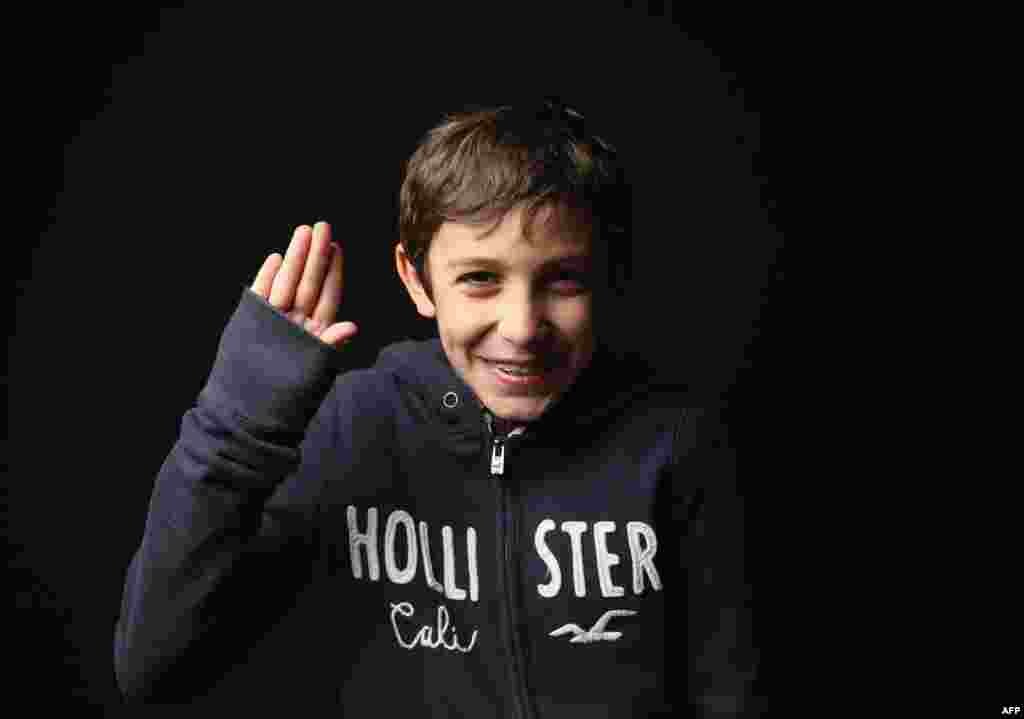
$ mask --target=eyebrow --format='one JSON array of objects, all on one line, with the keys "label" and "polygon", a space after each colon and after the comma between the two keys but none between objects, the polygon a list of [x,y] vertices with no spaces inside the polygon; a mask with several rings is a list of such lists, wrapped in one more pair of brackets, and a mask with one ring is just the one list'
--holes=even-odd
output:
[{"label": "eyebrow", "polygon": [[[499,260],[487,257],[471,257],[469,258],[463,258],[450,261],[446,266],[450,269],[457,269],[461,267],[482,267],[498,269],[502,269],[505,265]],[[542,265],[542,269],[546,269],[552,267],[565,264],[587,264],[590,259],[588,255],[582,254],[573,254],[564,256],[553,258]]]}]

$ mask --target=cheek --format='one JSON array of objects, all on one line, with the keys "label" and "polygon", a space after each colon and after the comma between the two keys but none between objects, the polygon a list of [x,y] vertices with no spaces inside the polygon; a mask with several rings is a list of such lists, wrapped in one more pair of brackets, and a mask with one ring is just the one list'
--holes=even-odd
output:
[{"label": "cheek", "polygon": [[563,335],[568,338],[578,339],[585,338],[591,332],[593,319],[592,314],[592,306],[589,297],[583,297],[560,303],[552,309],[552,319]]},{"label": "cheek", "polygon": [[439,306],[438,319],[439,333],[448,349],[463,350],[477,342],[487,323],[485,315],[481,308],[470,303],[460,302],[453,302],[449,301]]}]

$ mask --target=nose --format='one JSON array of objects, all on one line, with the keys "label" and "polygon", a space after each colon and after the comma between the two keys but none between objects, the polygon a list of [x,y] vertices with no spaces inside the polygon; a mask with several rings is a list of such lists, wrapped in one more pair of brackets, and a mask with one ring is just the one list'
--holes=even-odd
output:
[{"label": "nose", "polygon": [[513,346],[529,348],[544,340],[551,328],[545,302],[524,291],[511,296],[500,306],[499,335]]}]

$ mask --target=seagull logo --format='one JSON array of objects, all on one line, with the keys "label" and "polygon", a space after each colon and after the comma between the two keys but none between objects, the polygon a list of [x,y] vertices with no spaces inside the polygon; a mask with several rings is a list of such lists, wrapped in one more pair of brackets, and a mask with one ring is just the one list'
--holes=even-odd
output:
[{"label": "seagull logo", "polygon": [[631,616],[638,613],[632,610],[608,610],[598,619],[590,630],[584,631],[578,624],[567,624],[550,632],[548,636],[557,637],[569,634],[575,635],[570,639],[570,643],[590,643],[598,641],[612,641],[617,640],[622,636],[622,632],[614,631],[604,631],[612,618],[620,616]]}]

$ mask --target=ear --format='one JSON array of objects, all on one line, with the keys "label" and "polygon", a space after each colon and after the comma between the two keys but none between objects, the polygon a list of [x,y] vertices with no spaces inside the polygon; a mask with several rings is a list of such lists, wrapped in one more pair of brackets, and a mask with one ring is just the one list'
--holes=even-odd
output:
[{"label": "ear", "polygon": [[402,247],[401,243],[397,243],[395,250],[396,269],[399,275],[419,313],[425,317],[432,318],[436,317],[436,307],[427,295],[414,266]]}]

